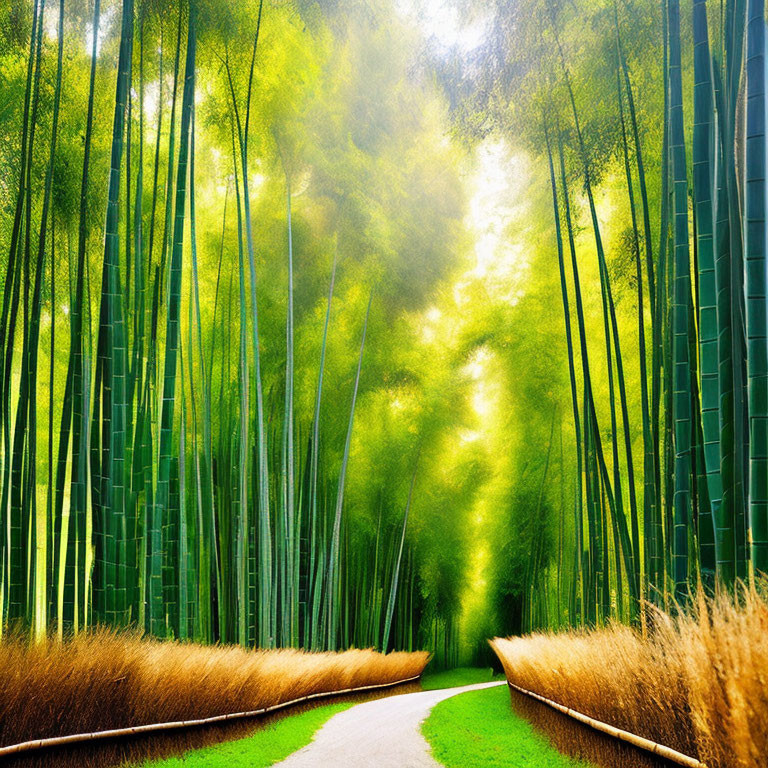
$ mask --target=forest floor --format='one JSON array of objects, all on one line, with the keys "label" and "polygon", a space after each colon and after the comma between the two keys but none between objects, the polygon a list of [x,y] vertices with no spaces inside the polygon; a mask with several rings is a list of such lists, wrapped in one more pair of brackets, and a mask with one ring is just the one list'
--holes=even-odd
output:
[{"label": "forest floor", "polygon": [[440,768],[466,768],[502,766],[509,768],[587,768],[585,764],[573,761],[559,753],[523,719],[513,713],[503,676],[493,676],[490,669],[462,668],[423,675],[423,692],[404,694],[357,704],[353,701],[331,703],[280,719],[256,731],[249,737],[190,751],[180,757],[146,763],[144,768],[266,768],[271,765],[286,768],[314,768],[325,765],[353,765],[362,768]]},{"label": "forest floor", "polygon": [[494,686],[504,686],[504,682],[488,682],[455,688],[449,688],[399,695],[360,704],[334,716],[318,731],[310,744],[279,764],[280,768],[316,768],[327,765],[352,765],[362,768],[434,768],[440,766],[431,755],[429,744],[421,733],[421,725],[433,707],[441,701],[467,691],[475,691]]}]

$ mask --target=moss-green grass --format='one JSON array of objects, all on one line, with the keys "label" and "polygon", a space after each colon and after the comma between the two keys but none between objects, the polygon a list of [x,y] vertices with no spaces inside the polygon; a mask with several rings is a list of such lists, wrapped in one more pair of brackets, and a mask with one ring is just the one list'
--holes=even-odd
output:
[{"label": "moss-green grass", "polygon": [[494,676],[490,667],[482,668],[474,668],[466,667],[432,673],[426,672],[422,678],[421,684],[424,690],[434,690],[487,682],[494,680],[505,680],[503,675]]},{"label": "moss-green grass", "polygon": [[430,744],[434,758],[448,768],[589,768],[588,764],[562,755],[542,736],[535,732],[529,723],[512,712],[507,685],[464,693],[448,699],[436,705],[422,726],[422,733]]},{"label": "moss-green grass", "polygon": [[181,756],[143,763],[143,768],[268,768],[310,743],[314,734],[334,715],[356,704],[349,701],[324,705],[276,720],[255,731],[251,736],[188,752]]}]

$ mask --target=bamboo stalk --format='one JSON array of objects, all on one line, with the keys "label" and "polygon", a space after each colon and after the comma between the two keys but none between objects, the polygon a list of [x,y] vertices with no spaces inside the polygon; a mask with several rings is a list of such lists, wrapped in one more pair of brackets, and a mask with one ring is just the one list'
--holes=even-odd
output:
[{"label": "bamboo stalk", "polygon": [[676,599],[681,602],[687,599],[689,571],[689,532],[692,514],[691,493],[691,441],[692,437],[689,345],[690,265],[688,231],[688,185],[684,134],[680,38],[679,0],[670,0],[668,9],[670,50],[669,77],[670,103],[670,148],[671,152],[674,208],[674,246],[673,255],[674,267],[672,315],[673,382],[674,464],[674,533],[672,557]]},{"label": "bamboo stalk", "polygon": [[340,580],[339,572],[340,568],[340,540],[346,473],[349,457],[356,405],[359,387],[368,323],[373,296],[372,288],[369,298],[364,322],[355,378],[348,425],[342,462],[339,476],[333,528],[328,556],[326,608],[328,650],[336,650],[338,635],[338,607],[337,602]]},{"label": "bamboo stalk", "polygon": [[[583,463],[581,417],[579,409],[579,399],[576,375],[576,368],[570,308],[560,216],[560,206],[557,190],[557,184],[548,127],[545,119],[544,124],[545,142],[547,151],[553,207],[562,303],[568,359],[569,377],[576,452],[576,495],[574,527],[576,556],[572,584],[573,596],[571,609],[575,615],[575,590],[577,586],[581,569],[580,562],[583,550]],[[571,616],[571,621],[576,617]]]},{"label": "bamboo stalk", "polygon": [[[578,151],[583,169],[584,186],[587,196],[599,267],[606,355],[606,366],[608,374],[614,483],[612,487],[607,478],[607,470],[602,459],[599,467],[605,483],[611,515],[616,519],[620,531],[623,551],[630,590],[631,606],[634,614],[638,606],[640,572],[637,556],[639,535],[638,520],[626,390],[619,333],[610,277],[607,267],[603,243],[594,197],[590,163],[584,140],[570,72],[553,19],[552,27],[557,45],[577,139]],[[629,488],[631,539],[624,510],[619,459],[618,434],[613,377],[612,347],[615,351],[615,362],[625,443],[627,484]],[[599,448],[599,434],[596,429],[594,437]],[[599,460],[602,454],[598,451]]]},{"label": "bamboo stalk", "polygon": [[745,269],[748,393],[749,433],[749,483],[748,504],[751,557],[754,572],[765,573],[768,569],[768,417],[768,316],[766,312],[766,278],[768,274],[766,248],[766,199],[765,195],[766,149],[765,123],[766,113],[765,69],[765,0],[749,0],[747,22],[747,51],[746,64],[747,82],[745,182]]},{"label": "bamboo stalk", "polygon": [[421,443],[419,445],[414,463],[414,468],[411,480],[404,516],[397,558],[395,563],[385,619],[385,623],[384,634],[382,642],[382,649],[385,653],[388,646],[398,587],[400,570],[406,535],[409,514],[418,467],[419,458],[421,453]]}]

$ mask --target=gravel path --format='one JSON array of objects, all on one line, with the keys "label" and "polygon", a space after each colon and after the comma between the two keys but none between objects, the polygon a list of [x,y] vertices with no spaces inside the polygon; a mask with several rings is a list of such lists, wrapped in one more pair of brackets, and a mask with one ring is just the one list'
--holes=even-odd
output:
[{"label": "gravel path", "polygon": [[501,681],[477,684],[446,689],[398,695],[359,704],[332,717],[316,734],[312,743],[276,765],[285,768],[434,768],[440,765],[432,756],[429,745],[421,734],[420,725],[437,703],[461,693],[505,684]]}]

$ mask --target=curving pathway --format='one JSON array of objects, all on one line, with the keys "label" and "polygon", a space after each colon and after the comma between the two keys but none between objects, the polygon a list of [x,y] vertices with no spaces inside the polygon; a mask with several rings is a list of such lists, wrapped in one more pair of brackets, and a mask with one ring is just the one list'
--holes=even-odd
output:
[{"label": "curving pathway", "polygon": [[432,757],[429,745],[421,734],[420,725],[437,703],[461,693],[506,684],[502,681],[476,684],[452,688],[398,695],[357,705],[334,716],[318,731],[310,744],[276,765],[282,768],[324,768],[328,766],[363,768],[435,768],[441,765]]}]

